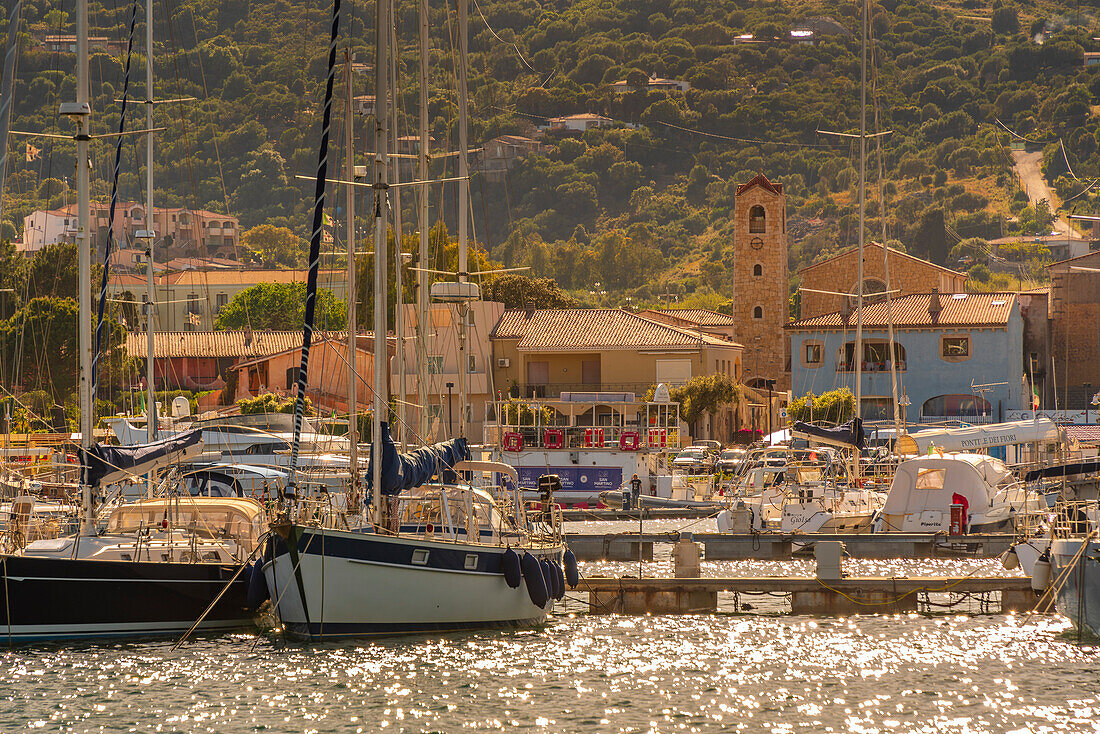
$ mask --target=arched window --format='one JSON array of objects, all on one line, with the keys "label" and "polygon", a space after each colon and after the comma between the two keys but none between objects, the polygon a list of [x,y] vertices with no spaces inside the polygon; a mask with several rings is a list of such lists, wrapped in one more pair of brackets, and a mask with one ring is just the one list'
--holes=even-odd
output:
[{"label": "arched window", "polygon": [[753,265],[753,276],[757,277],[762,276],[762,265],[758,263]]},{"label": "arched window", "polygon": [[934,397],[925,401],[921,408],[921,417],[962,418],[968,418],[987,417],[991,415],[991,405],[987,399],[971,394],[948,394]]},{"label": "arched window", "polygon": [[[877,278],[872,277],[864,279],[863,292],[863,300],[865,306],[875,302],[885,299],[887,287],[883,281]],[[856,309],[858,299],[854,295],[849,297],[849,304],[852,309]],[[857,286],[854,283],[849,292],[855,294]]]},{"label": "arched window", "polygon": [[753,319],[763,319],[763,310],[761,306],[755,306],[753,310]]},{"label": "arched window", "polygon": [[760,205],[753,205],[749,211],[749,233],[766,233],[766,217],[764,207]]}]

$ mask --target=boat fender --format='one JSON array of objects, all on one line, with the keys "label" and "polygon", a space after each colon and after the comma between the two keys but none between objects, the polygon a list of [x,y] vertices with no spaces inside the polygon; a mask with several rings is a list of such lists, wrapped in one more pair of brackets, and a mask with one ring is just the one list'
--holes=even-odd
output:
[{"label": "boat fender", "polygon": [[249,608],[254,611],[258,610],[261,605],[269,598],[269,593],[263,569],[263,561],[258,558],[251,567],[249,574],[247,590],[247,603]]},{"label": "boat fender", "polygon": [[563,557],[565,580],[570,588],[576,588],[579,583],[579,574],[578,563],[574,553],[570,550],[566,550]]},{"label": "boat fender", "polygon": [[525,583],[532,603],[540,608],[544,608],[548,599],[548,592],[539,561],[533,555],[525,552],[521,559],[521,568]]},{"label": "boat fender", "polygon": [[732,531],[732,513],[728,510],[724,510],[717,515],[716,520],[717,528],[720,533],[728,533]]},{"label": "boat fender", "polygon": [[554,585],[554,598],[560,601],[565,597],[565,580],[563,571],[560,565],[555,560],[551,564],[552,568]]},{"label": "boat fender", "polygon": [[1000,558],[1003,567],[1008,570],[1012,570],[1019,567],[1019,558],[1014,548],[1009,548]]},{"label": "boat fender", "polygon": [[507,548],[503,556],[502,562],[504,577],[509,587],[514,589],[519,587],[522,577],[520,559],[517,553],[513,549]]},{"label": "boat fender", "polygon": [[540,566],[543,573],[546,585],[548,600],[555,598],[555,588],[553,571],[550,562],[546,559],[542,559],[540,562]]},{"label": "boat fender", "polygon": [[1031,586],[1034,591],[1039,592],[1044,592],[1049,585],[1050,579],[1050,558],[1048,550],[1043,553],[1033,564],[1031,576]]}]

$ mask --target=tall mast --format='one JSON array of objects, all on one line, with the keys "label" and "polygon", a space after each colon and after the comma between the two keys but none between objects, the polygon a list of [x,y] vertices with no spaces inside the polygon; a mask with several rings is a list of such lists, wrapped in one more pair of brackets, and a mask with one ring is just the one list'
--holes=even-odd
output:
[{"label": "tall mast", "polygon": [[382,516],[381,487],[381,425],[388,410],[388,392],[387,388],[388,354],[386,334],[387,258],[387,220],[388,82],[388,49],[390,18],[389,0],[379,0],[376,4],[375,125],[373,186],[375,190],[374,273],[374,363],[371,459],[372,463],[372,499],[375,522],[380,523]]},{"label": "tall mast", "polygon": [[[405,370],[404,336],[403,249],[403,232],[400,187],[393,190],[393,207],[395,238],[395,297],[394,318],[396,343],[395,362],[395,371],[398,376],[399,397],[397,407],[398,438],[403,452],[407,447],[407,435],[406,414],[407,394]],[[392,91],[395,112],[398,91],[397,82],[397,61],[398,49],[395,23],[391,21],[390,87]],[[392,177],[395,184],[400,182],[401,157],[394,156],[393,161]],[[392,135],[391,145],[396,153],[396,135]]]},{"label": "tall mast", "polygon": [[[427,364],[428,349],[427,345],[428,291],[428,252],[430,224],[429,219],[429,187],[425,184],[418,186],[419,194],[419,261],[417,297],[417,332],[418,376],[417,393],[420,410],[419,434],[423,442],[427,440],[429,428],[427,392],[428,387]],[[428,123],[428,51],[429,40],[428,29],[428,0],[420,0],[419,23],[420,98],[419,103],[419,132],[420,140],[418,160],[419,180],[425,183],[428,179],[429,128]]]},{"label": "tall mast", "polygon": [[[347,274],[346,279],[348,344],[347,348],[348,376],[347,390],[350,481],[349,496],[355,499],[348,509],[353,512],[357,510],[359,494],[357,400],[358,375],[357,366],[357,283],[356,276],[355,187],[349,184],[345,188],[346,197],[345,201],[347,221]],[[348,182],[353,182],[355,177],[354,154],[353,95],[353,71],[349,52],[345,48],[345,175]]]},{"label": "tall mast", "polygon": [[856,417],[861,417],[863,336],[863,318],[864,262],[865,184],[866,145],[866,82],[867,60],[867,0],[862,1],[861,26],[862,37],[861,56],[861,96],[860,119],[860,154],[858,203],[859,209],[857,304],[857,322],[855,352],[855,362],[856,388],[855,392],[856,406]]},{"label": "tall mast", "polygon": [[91,250],[89,142],[90,138],[90,112],[88,74],[88,13],[87,0],[78,0],[76,25],[77,29],[76,92],[75,105],[62,104],[60,112],[72,116],[76,124],[76,176],[78,203],[79,301],[78,333],[79,337],[79,396],[82,470],[81,477],[82,517],[81,534],[94,535],[96,531],[92,502],[92,490],[87,473],[88,453],[93,443],[93,419],[91,387],[92,379]]},{"label": "tall mast", "polygon": [[[459,96],[458,209],[459,242],[458,255],[458,280],[465,283],[468,279],[468,222],[469,202],[468,139],[468,96],[467,79],[468,45],[468,0],[458,0],[459,54],[458,92]],[[458,306],[459,323],[458,338],[459,355],[458,376],[460,421],[459,426],[459,435],[465,438],[467,431],[467,383],[469,371],[467,353],[468,342],[467,333],[467,323],[468,301],[462,300]]]},{"label": "tall mast", "polygon": [[146,17],[145,38],[146,60],[146,129],[150,132],[146,133],[146,204],[145,225],[146,255],[146,301],[144,305],[146,325],[147,347],[146,371],[147,393],[147,441],[152,442],[157,436],[157,416],[154,379],[154,331],[155,297],[153,249],[155,235],[153,203],[153,132],[154,90],[152,56],[153,58],[152,0],[146,0]]}]

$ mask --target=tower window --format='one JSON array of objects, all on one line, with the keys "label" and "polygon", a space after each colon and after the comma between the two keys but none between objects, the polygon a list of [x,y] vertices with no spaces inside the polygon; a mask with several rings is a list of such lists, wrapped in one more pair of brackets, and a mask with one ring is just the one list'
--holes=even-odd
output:
[{"label": "tower window", "polygon": [[749,211],[749,233],[766,233],[766,217],[764,207],[760,205],[753,205]]},{"label": "tower window", "polygon": [[762,276],[762,265],[758,263],[753,265],[753,276],[758,276],[756,277]]},{"label": "tower window", "polygon": [[753,310],[753,319],[763,319],[763,310],[761,306],[755,306]]}]

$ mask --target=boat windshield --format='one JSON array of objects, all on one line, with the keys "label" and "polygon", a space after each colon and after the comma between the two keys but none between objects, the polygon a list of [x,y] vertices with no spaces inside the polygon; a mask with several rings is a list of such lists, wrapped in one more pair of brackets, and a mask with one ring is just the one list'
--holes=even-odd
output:
[{"label": "boat windshield", "polygon": [[128,505],[114,510],[108,518],[107,529],[108,534],[132,534],[144,529],[155,528],[186,530],[202,537],[231,540],[250,548],[255,545],[263,531],[263,517],[261,513],[250,513],[232,505],[214,504],[213,505],[184,503],[162,503],[155,505]]},{"label": "boat windshield", "polygon": [[[465,529],[472,532],[476,528],[489,530],[500,525],[499,517],[492,499],[488,494],[482,491],[449,486],[445,491],[447,511],[454,529]],[[401,495],[399,514],[403,526],[425,526],[430,523],[438,529],[442,529],[444,524],[443,501],[443,494],[438,487],[429,488],[421,487]]]}]

